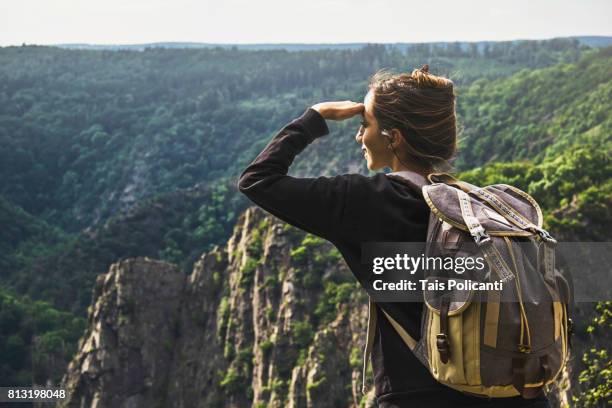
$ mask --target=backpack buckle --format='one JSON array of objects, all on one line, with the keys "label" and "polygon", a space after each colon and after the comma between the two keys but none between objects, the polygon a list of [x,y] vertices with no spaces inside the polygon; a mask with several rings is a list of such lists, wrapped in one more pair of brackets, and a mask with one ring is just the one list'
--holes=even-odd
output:
[{"label": "backpack buckle", "polygon": [[531,353],[531,346],[527,344],[519,344],[518,346],[518,350],[523,353]]},{"label": "backpack buckle", "polygon": [[445,333],[440,333],[436,335],[436,347],[439,353],[440,357],[440,361],[445,364],[448,362],[449,354],[449,344],[447,336]]},{"label": "backpack buckle", "polygon": [[556,239],[554,239],[550,233],[544,229],[536,226],[534,229],[537,234],[544,240],[551,243],[557,243]]},{"label": "backpack buckle", "polygon": [[476,244],[480,246],[488,242],[490,242],[490,236],[489,236],[481,225],[480,224],[477,228],[472,231],[472,235]]}]

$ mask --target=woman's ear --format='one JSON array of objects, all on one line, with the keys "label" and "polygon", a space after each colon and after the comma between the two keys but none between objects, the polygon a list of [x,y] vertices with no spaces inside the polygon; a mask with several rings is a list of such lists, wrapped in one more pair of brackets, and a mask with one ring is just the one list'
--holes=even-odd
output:
[{"label": "woman's ear", "polygon": [[402,142],[403,138],[403,137],[400,130],[396,128],[392,128],[388,133],[390,136],[388,139],[390,144],[392,144],[393,148],[398,148]]},{"label": "woman's ear", "polygon": [[386,130],[382,130],[381,133],[383,136],[387,145],[388,150],[389,149],[393,148],[393,145],[394,139],[390,131]]}]

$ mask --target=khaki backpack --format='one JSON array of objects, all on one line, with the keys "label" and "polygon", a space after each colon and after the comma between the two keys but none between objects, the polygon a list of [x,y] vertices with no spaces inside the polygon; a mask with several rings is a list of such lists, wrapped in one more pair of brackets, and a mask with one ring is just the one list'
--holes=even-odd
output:
[{"label": "khaki backpack", "polygon": [[[370,298],[368,328],[363,367],[363,393],[365,389],[366,371],[376,327],[376,306],[380,309],[409,348],[439,382],[461,392],[484,397],[509,397],[521,395],[524,399],[539,396],[541,388],[555,381],[567,362],[571,320],[567,317],[571,291],[568,281],[555,266],[555,240],[542,227],[542,213],[536,201],[526,193],[512,186],[500,184],[480,188],[458,180],[446,173],[434,173],[427,176],[430,183],[417,173],[403,171],[386,174],[421,190],[431,212],[427,233],[426,256],[454,255],[459,256],[483,256],[488,267],[487,281],[504,281],[503,290],[474,291],[470,290],[423,291],[424,302],[420,340],[413,339],[400,324]],[[436,272],[424,270],[426,280],[448,279]],[[509,293],[514,301],[503,301]]]}]

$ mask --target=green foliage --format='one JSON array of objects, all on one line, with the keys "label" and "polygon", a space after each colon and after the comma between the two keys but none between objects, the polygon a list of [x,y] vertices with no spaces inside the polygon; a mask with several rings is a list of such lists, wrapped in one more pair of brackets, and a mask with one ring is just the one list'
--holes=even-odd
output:
[{"label": "green foliage", "polygon": [[217,332],[217,337],[222,338],[225,334],[226,330],[229,316],[229,302],[227,297],[223,297],[220,301],[217,311],[217,326],[216,324]]},{"label": "green foliage", "polygon": [[[83,311],[89,301],[89,294],[79,294],[72,288],[90,288],[96,275],[106,271],[110,263],[122,257],[147,256],[179,263],[187,271],[200,252],[224,241],[246,201],[236,192],[235,177],[263,146],[278,124],[293,117],[314,100],[337,97],[357,99],[363,96],[365,80],[378,67],[404,70],[419,60],[433,62],[440,74],[450,74],[460,88],[474,81],[504,77],[525,67],[549,66],[559,61],[574,63],[583,51],[575,40],[544,41],[504,42],[474,48],[429,43],[407,47],[405,51],[373,45],[358,50],[288,53],[284,51],[239,52],[235,50],[173,50],[153,49],[142,52],[109,52],[66,50],[47,47],[8,47],[0,50],[0,80],[5,90],[0,96],[0,160],[4,165],[0,176],[4,183],[3,196],[30,213],[72,231],[94,224],[101,225],[122,206],[146,198],[152,199],[136,206],[132,216],[112,220],[92,240],[89,233],[80,235],[76,241],[56,250],[43,243],[32,255],[51,250],[49,256],[25,256],[29,259],[40,259],[26,271],[15,272],[11,287],[54,302],[58,306]],[[295,169],[310,172],[333,163],[354,163],[352,143],[346,138],[331,138],[323,148],[313,145]],[[202,194],[171,194],[178,188],[187,188],[202,180],[207,183]],[[596,75],[605,66],[605,59],[595,65],[584,59],[576,65]],[[70,285],[62,285],[61,273],[74,277]],[[338,131],[352,131],[353,124],[339,123]],[[591,121],[595,124],[605,110],[599,109]],[[601,100],[607,94],[602,89],[594,100]],[[41,278],[43,266],[49,279]],[[256,62],[275,60],[274,64]]]},{"label": "green foliage", "polygon": [[602,185],[593,185],[578,193],[573,195],[571,202],[563,204],[559,209],[545,216],[545,223],[561,237],[566,240],[575,239],[579,237],[585,241],[598,241],[602,242],[610,237],[610,229],[612,226],[612,179],[607,181]]},{"label": "green foliage", "polygon": [[269,218],[263,218],[258,225],[257,229],[261,232],[263,233],[268,227],[269,223]]},{"label": "green foliage", "polygon": [[315,255],[315,262],[322,263],[335,263],[340,261],[343,259],[341,254],[340,253],[337,248],[333,247],[327,253],[320,255],[319,254]]},{"label": "green foliage", "polygon": [[247,250],[252,257],[258,258],[262,255],[263,251],[263,243],[260,230],[255,228],[251,233],[249,245],[247,246]]},{"label": "green foliage", "polygon": [[598,186],[609,181],[612,170],[612,162],[609,157],[612,152],[612,140],[608,145],[606,150],[598,150],[591,146],[573,146],[554,159],[543,163],[538,167],[540,177],[529,185],[528,191],[546,208],[554,208],[557,204],[563,206],[569,204],[574,194],[593,186]]},{"label": "green foliage", "polygon": [[122,326],[125,325],[129,324],[130,319],[125,315],[121,314],[120,314],[117,319],[118,325]]},{"label": "green foliage", "polygon": [[276,317],[276,313],[274,309],[270,306],[267,306],[265,310],[266,318],[271,322],[273,322],[274,321]]},{"label": "green foliage", "polygon": [[268,386],[270,391],[278,393],[279,392],[286,386],[286,382],[278,378],[276,378],[269,382]]},{"label": "green foliage", "polygon": [[[279,123],[286,123],[317,100],[362,99],[367,77],[383,66],[397,71],[429,61],[435,73],[452,77],[458,91],[458,114],[465,129],[459,166],[463,169],[497,160],[530,158],[534,161],[494,164],[466,173],[464,177],[516,185],[534,195],[547,212],[546,224],[560,233],[598,240],[610,235],[610,91],[609,71],[611,48],[586,52],[573,40],[507,42],[463,47],[458,44],[418,44],[401,50],[374,44],[359,50],[324,50],[312,52],[148,49],[142,52],[77,51],[45,47],[7,47],[0,50],[0,179],[2,183],[0,202],[0,272],[2,284],[82,315],[90,301],[94,278],[119,259],[141,255],[177,263],[186,272],[202,252],[226,241],[240,212],[249,204],[236,190],[237,176],[269,140]],[[294,328],[295,343],[307,348],[314,333],[314,324],[330,322],[356,287],[329,269],[342,258],[338,251],[310,233],[290,255],[300,267],[302,284],[309,289],[325,286],[316,306],[316,321]],[[34,362],[57,350],[69,356],[84,323],[46,305],[28,313],[46,317],[31,333],[38,333]],[[302,174],[345,171],[357,162],[357,148],[351,139],[337,137],[315,143],[291,169]],[[32,347],[32,335],[20,326],[34,324],[29,319],[0,328],[1,377],[8,376],[26,384],[32,372],[27,356]],[[258,225],[247,250],[250,257],[242,272],[244,285],[252,281],[268,219]],[[226,297],[217,310],[217,335],[224,335],[230,322]],[[232,390],[245,373],[228,371],[219,382],[225,390]],[[353,133],[356,122],[331,123],[332,133]],[[227,358],[249,359],[228,341],[223,349]],[[0,308],[0,324],[9,313],[11,308]],[[297,229],[286,224],[285,233],[302,235]],[[266,277],[264,287],[275,287],[278,283]],[[215,272],[215,286],[222,278]]]},{"label": "green foliage", "polygon": [[314,235],[309,233],[307,233],[302,241],[302,245],[307,248],[312,247],[316,247],[320,245],[325,243],[326,241],[320,237]]},{"label": "green foliage", "polygon": [[292,339],[293,343],[299,348],[305,348],[309,346],[311,342],[314,335],[314,331],[311,323],[307,321],[297,321],[292,323],[291,331]]},{"label": "green foliage", "polygon": [[235,348],[233,343],[231,343],[231,339],[229,339],[226,343],[225,341],[223,354],[225,359],[230,360],[232,360],[235,356]]},{"label": "green foliage", "polygon": [[269,340],[265,340],[260,343],[260,348],[264,356],[268,356],[270,352],[274,345],[274,344],[271,340],[267,339]]},{"label": "green foliage", "polygon": [[215,270],[212,274],[213,283],[217,286],[221,283],[221,278],[222,280],[221,273],[217,271],[216,272]]},{"label": "green foliage", "polygon": [[47,378],[59,383],[65,367],[47,366],[47,360],[52,358],[64,362],[65,366],[76,350],[78,340],[84,331],[86,322],[84,318],[77,317],[70,313],[52,308],[50,304],[40,301],[33,301],[27,297],[20,297],[0,287],[0,355],[2,359],[0,366],[0,384],[27,386],[32,386],[32,374],[41,385]]},{"label": "green foliage", "polygon": [[300,262],[305,261],[307,253],[307,248],[304,246],[300,246],[296,248],[291,250],[290,255],[293,261]]},{"label": "green foliage", "polygon": [[[238,201],[239,192],[227,189],[227,181],[221,180],[217,184],[164,194],[140,202],[130,211],[110,218],[102,227],[84,231],[74,237],[58,238],[58,244],[46,246],[45,236],[52,240],[53,235],[46,232],[32,236],[37,243],[30,247],[45,247],[45,251],[28,251],[23,245],[8,254],[12,264],[21,266],[4,270],[0,267],[0,277],[5,285],[14,289],[19,293],[26,293],[35,298],[50,301],[56,307],[83,314],[91,300],[90,290],[97,275],[107,272],[110,265],[122,258],[144,256],[151,258],[159,258],[178,263],[185,272],[190,272],[194,263],[203,251],[225,242],[234,225],[236,214],[247,206],[245,201]],[[213,223],[218,224],[222,231],[216,235],[198,237],[196,233],[202,216],[210,216]],[[8,213],[7,220],[11,220],[18,209]],[[0,217],[4,216],[0,203]],[[0,265],[4,258],[0,254]]]},{"label": "green foliage", "polygon": [[362,395],[359,404],[359,408],[365,408],[368,402],[369,396],[367,393],[366,395]]},{"label": "green foliage", "polygon": [[334,320],[337,315],[338,307],[342,304],[347,302],[352,294],[360,289],[358,283],[352,282],[338,283],[331,281],[325,282],[323,295],[319,299],[314,312],[315,317],[323,324],[327,324]]},{"label": "green foliage", "polygon": [[254,259],[249,257],[247,258],[243,267],[242,268],[241,273],[240,284],[243,286],[249,285],[253,282],[255,271],[258,265],[258,261]]},{"label": "green foliage", "polygon": [[[558,61],[575,61],[582,51],[576,40],[494,43],[485,50],[472,50],[452,44],[426,44],[399,49],[382,45],[369,45],[361,49],[288,52],[283,50],[245,51],[226,49],[146,49],[142,51],[108,51],[72,50],[37,46],[0,48],[0,81],[3,85],[0,101],[0,177],[4,182],[3,195],[30,213],[74,231],[106,219],[125,203],[228,176],[235,178],[263,146],[274,130],[317,100],[363,98],[366,79],[377,69],[384,67],[400,70],[426,62],[434,63],[440,74],[452,75],[458,84],[470,83],[473,79],[506,76],[523,68],[549,66]],[[331,152],[314,156],[309,168],[321,168],[329,162],[344,162],[357,151],[347,140],[330,140]],[[203,225],[200,235],[221,233],[214,225]]]},{"label": "green foliage", "polygon": [[337,266],[338,261],[342,258],[338,250],[332,246],[325,240],[317,236],[308,233],[302,239],[299,246],[291,250],[290,255],[294,264],[299,266],[296,270],[296,275],[300,280],[303,286],[308,289],[316,289],[322,287],[322,283],[330,273],[333,275],[333,271]]},{"label": "green foliage", "polygon": [[249,348],[242,348],[238,353],[236,357],[236,362],[242,366],[251,367],[254,355],[252,350]]},{"label": "green foliage", "polygon": [[[496,81],[478,80],[459,92],[457,112],[464,128],[461,139],[461,153],[457,162],[458,168],[465,169],[495,161],[520,160],[538,155],[553,158],[562,153],[566,148],[575,144],[586,144],[594,147],[594,139],[611,140],[612,118],[609,113],[612,108],[612,101],[609,96],[612,91],[609,68],[612,57],[612,47],[592,53],[587,53],[578,61],[537,70],[524,70],[510,77]],[[543,153],[552,144],[557,146]]]},{"label": "green foliage", "polygon": [[507,184],[515,186],[526,191],[530,182],[537,179],[535,172],[533,170],[534,166],[533,163],[526,161],[521,162],[499,163],[493,163],[486,166],[475,168],[458,174],[458,178],[470,183],[482,186],[496,184]]},{"label": "green foliage", "polygon": [[585,391],[578,395],[573,397],[573,401],[577,407],[592,407],[603,406],[612,404],[612,361],[606,349],[595,349],[593,348],[583,354],[582,362],[587,368],[579,373],[579,387],[584,387]]},{"label": "green foliage", "polygon": [[73,237],[63,232],[60,228],[54,227],[29,214],[0,196],[0,234],[0,278],[6,279],[13,271],[26,267],[35,259],[45,257],[57,251],[63,250]]},{"label": "green foliage", "polygon": [[612,163],[610,159],[610,144],[604,151],[580,145],[574,145],[555,158],[535,165],[528,162],[508,163],[496,163],[464,172],[457,176],[461,179],[480,186],[501,183],[514,185],[532,195],[545,211],[545,225],[560,238],[567,240],[585,240],[604,241],[609,237],[612,226],[612,214],[610,208],[612,201],[612,182],[610,178],[612,171]]},{"label": "green foliage", "polygon": [[266,276],[263,283],[263,288],[276,288],[279,283],[278,278],[275,276]]},{"label": "green foliage", "polygon": [[298,355],[298,357],[295,364],[297,366],[303,366],[306,362],[307,356],[308,358],[308,353],[306,349],[300,349]]},{"label": "green foliage", "polygon": [[[576,407],[589,407],[610,406],[612,403],[612,361],[609,352],[606,348],[593,347],[585,352],[582,357],[582,362],[585,368],[580,373],[578,379],[578,393],[571,398]],[[612,301],[606,301],[604,302],[599,302],[596,307],[596,315],[587,329],[592,341],[597,336],[602,336],[609,335],[612,324]],[[603,347],[609,346],[608,344],[604,344]]]},{"label": "green foliage", "polygon": [[358,348],[354,347],[352,348],[351,348],[349,360],[350,363],[353,368],[358,368],[362,366],[362,358],[363,360],[362,351]]},{"label": "green foliage", "polygon": [[310,270],[306,270],[302,275],[302,279],[301,279],[303,287],[307,289],[312,289],[316,288],[320,286],[320,276],[314,271]]},{"label": "green foliage", "polygon": [[220,380],[219,386],[228,394],[235,394],[241,391],[245,385],[245,380],[238,372],[234,367],[230,367],[221,381]]},{"label": "green foliage", "polygon": [[326,376],[323,376],[317,380],[310,382],[307,384],[307,388],[308,392],[310,392],[314,391],[318,388],[322,386],[327,380]]}]

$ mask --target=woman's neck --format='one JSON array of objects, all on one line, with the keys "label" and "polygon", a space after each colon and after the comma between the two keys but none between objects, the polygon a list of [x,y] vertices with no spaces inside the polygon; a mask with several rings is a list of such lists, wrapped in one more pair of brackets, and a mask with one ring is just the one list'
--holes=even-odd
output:
[{"label": "woman's neck", "polygon": [[429,174],[434,173],[434,168],[430,167],[419,166],[418,164],[410,162],[405,164],[401,162],[395,157],[394,157],[390,167],[392,172],[406,171],[410,171],[415,172],[425,177]]}]

